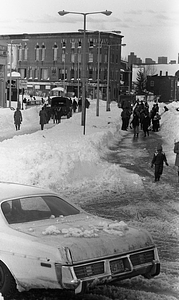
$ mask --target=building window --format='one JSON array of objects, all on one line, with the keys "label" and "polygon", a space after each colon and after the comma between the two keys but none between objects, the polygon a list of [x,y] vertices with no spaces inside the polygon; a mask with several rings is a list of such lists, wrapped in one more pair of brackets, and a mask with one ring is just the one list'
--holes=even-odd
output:
[{"label": "building window", "polygon": [[57,59],[58,47],[56,43],[55,43],[53,47],[53,61],[57,61]]},{"label": "building window", "polygon": [[93,69],[91,68],[89,68],[89,79],[90,81],[93,77]]},{"label": "building window", "polygon": [[73,68],[70,70],[70,78],[74,80],[75,74],[75,72]]},{"label": "building window", "polygon": [[25,44],[24,47],[24,60],[27,61],[28,57],[28,51],[27,44]]},{"label": "building window", "polygon": [[78,56],[78,63],[81,63],[82,59],[81,61],[81,53],[78,53],[77,58]]},{"label": "building window", "polygon": [[41,80],[48,80],[49,76],[48,73],[48,69],[46,68],[42,68],[41,70],[41,74],[40,78],[41,76]]},{"label": "building window", "polygon": [[89,62],[92,63],[93,61],[93,53],[91,52],[89,52]]},{"label": "building window", "polygon": [[73,48],[71,51],[71,62],[74,63],[75,63],[75,53]]},{"label": "building window", "polygon": [[107,79],[108,70],[106,69],[104,69],[104,80],[108,80]]},{"label": "building window", "polygon": [[21,73],[21,78],[23,79],[27,78],[27,69],[26,68],[22,68],[20,69],[19,70],[20,75]]},{"label": "building window", "polygon": [[21,61],[22,61],[22,46],[19,46],[19,56],[18,60]]},{"label": "building window", "polygon": [[44,44],[42,44],[41,52],[42,50],[41,54],[42,52],[42,55],[41,60],[44,61],[45,59],[45,51],[46,49]]},{"label": "building window", "polygon": [[78,42],[78,48],[81,48],[82,44],[81,38]]},{"label": "building window", "polygon": [[36,67],[34,70],[34,79],[38,79],[38,69]]},{"label": "building window", "polygon": [[66,41],[64,40],[62,40],[62,48],[66,48]]},{"label": "building window", "polygon": [[33,74],[31,66],[29,69],[29,79],[32,79],[33,78]]},{"label": "building window", "polygon": [[61,69],[58,69],[58,80],[62,80],[62,73]]},{"label": "building window", "polygon": [[91,48],[92,46],[92,49],[94,45],[93,40],[94,39],[90,39],[89,42],[89,47]]},{"label": "building window", "polygon": [[35,50],[35,60],[38,61],[39,61],[40,57],[40,49],[38,44],[37,43]]},{"label": "building window", "polygon": [[75,47],[75,42],[74,38],[71,42],[71,48],[74,49]]},{"label": "building window", "polygon": [[154,87],[154,81],[150,81],[150,86],[153,87]]}]

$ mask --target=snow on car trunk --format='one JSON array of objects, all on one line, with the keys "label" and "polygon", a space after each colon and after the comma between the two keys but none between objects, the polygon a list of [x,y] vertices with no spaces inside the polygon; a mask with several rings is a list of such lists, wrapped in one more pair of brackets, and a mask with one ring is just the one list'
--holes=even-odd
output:
[{"label": "snow on car trunk", "polygon": [[75,216],[54,218],[38,222],[31,222],[23,224],[13,225],[13,228],[24,233],[37,237],[39,242],[58,248],[63,253],[64,247],[68,247],[71,251],[73,262],[77,262],[109,256],[146,248],[154,245],[152,240],[148,232],[134,228],[129,227],[123,221],[119,222],[84,214],[73,215]]}]

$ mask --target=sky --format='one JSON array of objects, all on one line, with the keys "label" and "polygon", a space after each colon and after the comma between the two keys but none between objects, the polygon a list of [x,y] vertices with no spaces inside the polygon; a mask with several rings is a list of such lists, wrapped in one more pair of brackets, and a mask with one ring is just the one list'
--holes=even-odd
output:
[{"label": "sky", "polygon": [[109,1],[103,0],[93,0],[89,1],[79,0],[25,0],[10,0],[1,4],[0,34],[31,33],[40,33],[74,31],[83,28],[83,16],[79,15],[69,14],[62,17],[58,15],[58,11],[63,10],[72,12],[89,13],[107,10],[113,11],[109,17],[101,14],[87,16],[87,30],[93,30],[110,31],[115,30],[120,31],[124,37],[122,42],[126,44],[122,49],[122,57],[127,58],[131,51],[143,60],[148,56],[157,62],[159,56],[168,56],[168,61],[173,60],[178,61],[179,45],[178,33],[179,31],[179,1],[177,0],[126,0],[113,0]]}]

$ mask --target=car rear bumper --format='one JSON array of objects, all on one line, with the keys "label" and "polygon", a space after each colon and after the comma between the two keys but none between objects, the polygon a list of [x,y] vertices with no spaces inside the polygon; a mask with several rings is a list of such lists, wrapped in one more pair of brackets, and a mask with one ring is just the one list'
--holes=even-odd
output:
[{"label": "car rear bumper", "polygon": [[150,249],[145,250],[117,257],[109,258],[103,260],[81,264],[73,266],[61,266],[60,277],[58,275],[59,282],[63,289],[68,289],[73,290],[77,293],[81,293],[86,289],[90,288],[98,284],[102,284],[134,277],[139,275],[143,275],[144,277],[149,278],[156,276],[160,273],[160,264],[157,250],[156,248]]}]

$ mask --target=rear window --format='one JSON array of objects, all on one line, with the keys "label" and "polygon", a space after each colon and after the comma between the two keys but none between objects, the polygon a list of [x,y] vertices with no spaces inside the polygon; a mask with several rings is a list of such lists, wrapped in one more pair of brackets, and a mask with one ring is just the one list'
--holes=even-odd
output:
[{"label": "rear window", "polygon": [[27,222],[36,221],[52,218],[57,218],[60,216],[66,216],[78,214],[81,212],[76,208],[66,201],[58,197],[51,195],[45,195],[47,196],[42,196],[23,198],[11,200],[2,203],[1,206],[2,211],[6,219],[9,224],[19,223],[23,223]]}]

